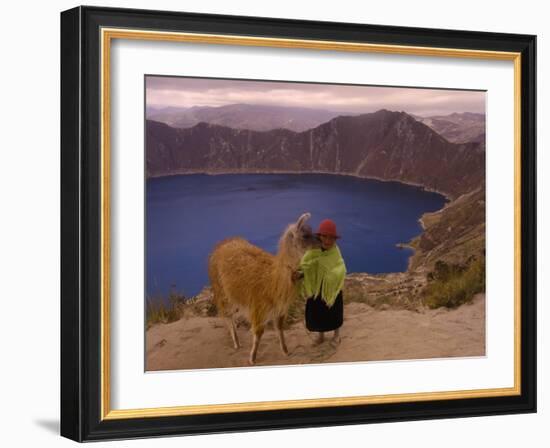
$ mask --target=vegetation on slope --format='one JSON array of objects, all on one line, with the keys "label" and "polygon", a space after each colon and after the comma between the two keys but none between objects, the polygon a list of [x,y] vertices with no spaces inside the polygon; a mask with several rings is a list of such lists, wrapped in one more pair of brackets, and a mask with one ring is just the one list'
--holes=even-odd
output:
[{"label": "vegetation on slope", "polygon": [[427,275],[428,283],[423,291],[423,298],[424,304],[430,308],[437,308],[442,307],[451,308],[455,308],[465,303],[471,302],[475,294],[485,291],[485,256],[481,255],[477,257],[472,257],[467,264],[448,264],[442,261],[438,261],[435,265],[434,270]]}]

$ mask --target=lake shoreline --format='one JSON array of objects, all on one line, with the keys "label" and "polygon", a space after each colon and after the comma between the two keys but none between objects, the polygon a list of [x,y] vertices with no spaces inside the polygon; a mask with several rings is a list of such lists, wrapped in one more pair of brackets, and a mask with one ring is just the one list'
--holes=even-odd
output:
[{"label": "lake shoreline", "polygon": [[375,176],[365,176],[352,173],[315,170],[302,171],[280,170],[247,170],[222,170],[218,171],[200,170],[186,170],[179,172],[173,172],[165,174],[152,175],[146,176],[146,180],[184,175],[200,174],[214,176],[232,174],[295,174],[319,174],[337,176],[343,176],[369,180],[374,180],[382,182],[394,182],[410,186],[418,187],[424,191],[438,194],[442,196],[449,202],[455,199],[450,193],[440,190],[427,187],[421,183],[396,179],[387,179]]}]

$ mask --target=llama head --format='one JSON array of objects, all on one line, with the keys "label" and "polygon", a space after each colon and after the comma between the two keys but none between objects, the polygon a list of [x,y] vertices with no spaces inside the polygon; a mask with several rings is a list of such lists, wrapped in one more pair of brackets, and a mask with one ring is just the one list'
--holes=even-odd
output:
[{"label": "llama head", "polygon": [[284,255],[289,265],[294,266],[298,264],[305,251],[311,248],[320,247],[320,241],[313,232],[311,227],[307,222],[312,215],[309,213],[303,213],[296,222],[289,225],[281,238],[279,245],[279,253]]}]

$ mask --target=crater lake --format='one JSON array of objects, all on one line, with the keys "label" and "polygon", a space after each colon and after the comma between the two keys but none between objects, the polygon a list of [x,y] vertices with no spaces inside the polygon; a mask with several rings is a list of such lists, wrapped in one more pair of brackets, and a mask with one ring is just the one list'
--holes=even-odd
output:
[{"label": "crater lake", "polygon": [[188,174],[146,179],[145,288],[147,300],[166,300],[171,291],[191,297],[197,294],[208,284],[207,259],[215,244],[227,237],[240,236],[271,253],[276,253],[278,240],[289,223],[295,222],[302,213],[311,212],[309,223],[315,232],[321,220],[328,218],[334,220],[341,237],[337,242],[349,272],[381,273],[405,271],[412,250],[398,247],[397,243],[406,243],[423,231],[418,220],[423,213],[441,209],[446,202],[445,196],[418,187],[400,183],[374,180],[343,175],[309,174]]}]

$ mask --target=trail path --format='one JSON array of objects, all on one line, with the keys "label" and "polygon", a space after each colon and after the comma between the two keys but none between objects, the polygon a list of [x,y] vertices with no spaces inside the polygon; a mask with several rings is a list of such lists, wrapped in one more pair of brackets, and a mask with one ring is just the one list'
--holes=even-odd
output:
[{"label": "trail path", "polygon": [[[452,310],[442,308],[420,312],[393,309],[379,310],[362,303],[347,303],[344,310],[344,324],[341,329],[341,344],[332,344],[330,340],[332,333],[328,333],[325,342],[313,347],[314,334],[310,334],[302,323],[296,323],[284,332],[290,353],[286,357],[280,350],[276,333],[273,329],[267,329],[261,341],[257,358],[257,365],[281,365],[312,364],[336,362],[415,359],[474,356],[485,356],[485,294],[478,294],[471,303]],[[146,370],[171,370],[246,366],[252,339],[249,330],[241,326],[237,329],[242,348],[237,350],[233,348],[229,334],[222,319],[215,317],[187,317],[169,324],[158,324],[149,329],[146,336]]]}]

